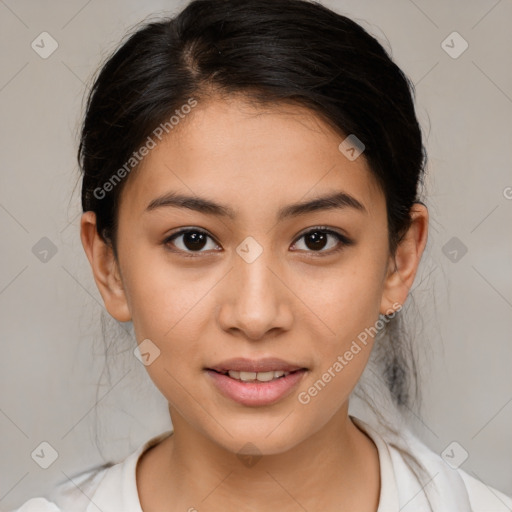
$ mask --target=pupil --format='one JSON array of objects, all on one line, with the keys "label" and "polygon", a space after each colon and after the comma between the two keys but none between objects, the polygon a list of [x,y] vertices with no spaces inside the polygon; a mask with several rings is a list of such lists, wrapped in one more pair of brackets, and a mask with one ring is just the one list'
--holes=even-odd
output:
[{"label": "pupil", "polygon": [[194,232],[184,233],[184,243],[187,248],[191,250],[198,250],[203,248],[207,239],[203,233]]},{"label": "pupil", "polygon": [[[325,244],[327,236],[326,233],[318,232],[314,232],[312,233],[306,237],[306,245],[307,245],[309,249],[321,249],[325,247]],[[308,243],[308,240],[312,241],[312,244]]]}]

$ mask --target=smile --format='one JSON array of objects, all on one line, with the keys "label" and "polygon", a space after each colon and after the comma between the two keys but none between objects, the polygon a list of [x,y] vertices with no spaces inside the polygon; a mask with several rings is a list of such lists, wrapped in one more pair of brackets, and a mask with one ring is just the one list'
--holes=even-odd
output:
[{"label": "smile", "polygon": [[238,380],[245,382],[268,382],[280,378],[285,377],[292,372],[279,371],[281,370],[275,371],[256,372],[240,371],[230,370],[225,372],[218,372],[227,375],[233,379]]}]

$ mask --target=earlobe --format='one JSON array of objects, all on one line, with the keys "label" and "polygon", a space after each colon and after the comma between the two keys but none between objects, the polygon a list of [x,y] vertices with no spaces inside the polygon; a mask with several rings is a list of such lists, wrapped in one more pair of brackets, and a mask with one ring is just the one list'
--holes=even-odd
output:
[{"label": "earlobe", "polygon": [[131,316],[127,300],[117,262],[112,249],[98,234],[96,226],[96,217],[95,213],[91,211],[87,211],[82,215],[81,222],[81,230],[80,234],[83,247],[91,266],[96,284],[103,299],[106,308],[112,317],[121,322],[126,322],[131,320]]},{"label": "earlobe", "polygon": [[394,257],[390,257],[381,303],[380,314],[387,314],[396,309],[396,304],[403,305],[413,284],[427,241],[428,235],[428,211],[425,205],[421,203],[415,203],[410,211],[411,219],[411,225],[398,246]]}]

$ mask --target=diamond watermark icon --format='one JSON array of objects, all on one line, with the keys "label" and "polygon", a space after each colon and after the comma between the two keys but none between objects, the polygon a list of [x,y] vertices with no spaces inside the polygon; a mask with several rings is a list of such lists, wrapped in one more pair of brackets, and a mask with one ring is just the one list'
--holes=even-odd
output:
[{"label": "diamond watermark icon", "polygon": [[34,51],[43,59],[47,59],[56,51],[58,47],[58,43],[49,33],[45,31],[41,33],[32,41],[31,46]]},{"label": "diamond watermark icon", "polygon": [[260,256],[263,251],[262,247],[253,237],[249,236],[242,241],[237,247],[236,251],[242,259],[248,263],[252,263]]},{"label": "diamond watermark icon", "polygon": [[341,142],[339,146],[339,151],[344,154],[346,158],[352,161],[356,160],[365,150],[365,145],[355,134],[351,134]]},{"label": "diamond watermark icon", "polygon": [[56,245],[47,237],[42,237],[32,248],[32,252],[42,263],[46,263],[56,254],[58,250]]},{"label": "diamond watermark icon", "polygon": [[444,51],[453,59],[457,59],[465,51],[466,51],[469,45],[468,42],[457,32],[455,31],[450,34],[442,41],[441,46]]},{"label": "diamond watermark icon", "polygon": [[441,456],[446,463],[453,469],[457,469],[466,461],[469,456],[468,452],[458,443],[458,442],[454,441],[449,444],[441,454]]},{"label": "diamond watermark icon", "polygon": [[253,443],[247,442],[237,454],[238,459],[240,460],[242,464],[249,468],[251,468],[261,459],[262,455],[259,449]]},{"label": "diamond watermark icon", "polygon": [[58,452],[54,449],[52,445],[45,441],[43,441],[35,448],[31,454],[32,459],[38,464],[41,468],[46,469],[52,465],[58,457]]},{"label": "diamond watermark icon", "polygon": [[456,237],[452,237],[442,248],[442,252],[448,259],[454,263],[456,263],[460,261],[468,251],[467,247],[461,240]]},{"label": "diamond watermark icon", "polygon": [[133,352],[135,356],[144,366],[148,366],[154,362],[160,355],[161,352],[157,345],[149,339],[144,339],[140,344],[136,346]]}]

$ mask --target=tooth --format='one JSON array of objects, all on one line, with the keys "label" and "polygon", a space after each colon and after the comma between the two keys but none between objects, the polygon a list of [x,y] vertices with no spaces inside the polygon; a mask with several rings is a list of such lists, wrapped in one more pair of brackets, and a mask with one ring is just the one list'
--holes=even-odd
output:
[{"label": "tooth", "polygon": [[240,380],[245,381],[253,380],[256,379],[257,372],[247,372],[241,371],[239,376]]},{"label": "tooth", "polygon": [[276,372],[270,371],[266,372],[258,372],[256,375],[257,380],[259,381],[266,382],[270,381],[274,379],[274,373]]},{"label": "tooth", "polygon": [[252,382],[257,381],[264,382],[268,382],[281,377],[286,376],[290,374],[290,372],[280,371],[254,372],[249,372],[229,370],[227,373],[230,377],[237,380],[241,380],[245,382]]}]

